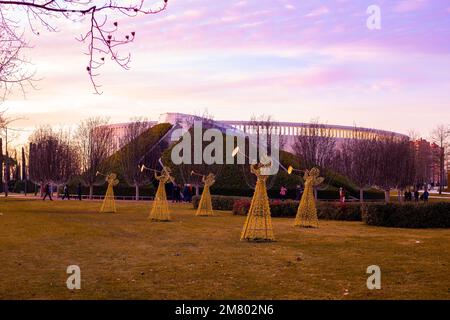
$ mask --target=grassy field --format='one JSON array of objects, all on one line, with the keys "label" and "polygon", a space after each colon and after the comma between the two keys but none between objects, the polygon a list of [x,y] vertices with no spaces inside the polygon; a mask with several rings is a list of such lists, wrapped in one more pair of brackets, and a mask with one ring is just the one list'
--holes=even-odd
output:
[{"label": "grassy field", "polygon": [[[273,221],[277,241],[272,243],[250,243],[238,241],[244,217],[232,216],[230,212],[218,212],[217,217],[195,217],[191,205],[173,205],[173,222],[151,223],[147,220],[150,202],[119,202],[117,214],[97,214],[100,202],[17,200],[1,198],[0,203],[0,259],[1,263],[0,298],[29,299],[450,299],[450,230],[414,230],[371,227],[358,222],[321,221],[320,229],[295,229],[292,219],[278,218]],[[366,286],[366,267],[373,264],[381,266],[382,275],[382,290],[368,290]],[[81,267],[82,289],[73,291],[66,288],[66,267],[73,264]]]}]

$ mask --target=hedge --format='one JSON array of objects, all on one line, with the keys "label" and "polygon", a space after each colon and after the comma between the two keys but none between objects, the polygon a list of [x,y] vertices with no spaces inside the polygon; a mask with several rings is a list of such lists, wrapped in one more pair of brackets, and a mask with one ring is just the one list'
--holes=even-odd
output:
[{"label": "hedge", "polygon": [[[236,200],[240,200],[244,199],[250,201],[250,198],[246,198],[233,196],[228,196],[212,195],[212,205],[214,210],[232,211],[234,203]],[[193,196],[192,201],[192,202],[194,209],[198,209],[199,202],[201,197],[199,196]]]},{"label": "hedge", "polygon": [[[343,205],[338,203],[334,203],[318,202],[317,207],[318,219],[331,220],[356,221],[361,221],[361,204],[357,203],[347,204]],[[285,201],[275,200],[270,200],[271,216],[276,217],[295,217],[297,213],[299,202],[289,200]],[[233,210],[233,214],[238,215],[246,215],[250,207],[250,199],[239,199],[234,202]]]},{"label": "hedge", "polygon": [[450,227],[450,203],[446,202],[437,202],[439,203],[417,204],[404,204],[392,203],[379,205],[375,204],[366,207],[362,216],[364,222],[369,225],[376,226],[390,227],[407,228],[446,228]]}]

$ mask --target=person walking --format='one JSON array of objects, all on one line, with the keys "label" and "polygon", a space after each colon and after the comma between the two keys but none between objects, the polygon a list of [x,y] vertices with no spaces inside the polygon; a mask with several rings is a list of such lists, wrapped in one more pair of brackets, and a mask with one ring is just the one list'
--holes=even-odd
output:
[{"label": "person walking", "polygon": [[416,188],[414,192],[414,199],[416,203],[419,202],[420,194],[417,188]]},{"label": "person walking", "polygon": [[190,189],[190,185],[188,184],[186,184],[183,189],[183,197],[185,202],[191,202],[191,199],[192,195]]},{"label": "person walking", "polygon": [[346,199],[345,189],[342,187],[340,187],[339,190],[339,199],[341,204],[345,204],[345,197]]},{"label": "person walking", "polygon": [[404,198],[406,202],[408,202],[412,201],[412,194],[410,190],[411,189],[407,189],[404,194]]},{"label": "person walking", "polygon": [[280,196],[282,200],[285,200],[287,191],[287,190],[288,189],[283,186],[281,186],[280,192]]},{"label": "person walking", "polygon": [[172,190],[171,195],[171,199],[172,203],[176,202],[176,192],[177,186],[175,182],[172,182],[172,187],[171,192]]},{"label": "person walking", "polygon": [[302,193],[303,193],[302,189],[300,185],[297,185],[296,188],[296,196],[295,200],[300,201],[301,197],[302,197]]},{"label": "person walking", "polygon": [[80,202],[82,199],[82,187],[81,183],[78,183],[77,192],[78,198]]},{"label": "person walking", "polygon": [[174,189],[175,196],[175,200],[177,203],[181,202],[181,189],[179,184],[175,184]]},{"label": "person walking", "polygon": [[425,203],[428,202],[429,198],[429,193],[427,189],[426,189],[423,194],[423,200]]},{"label": "person walking", "polygon": [[66,197],[69,201],[70,199],[69,188],[67,184],[64,187],[63,191],[63,195],[62,199],[63,201]]},{"label": "person walking", "polygon": [[47,195],[52,202],[51,188],[49,183],[47,183],[44,188],[44,195],[43,199],[45,202],[46,196],[47,198]]}]

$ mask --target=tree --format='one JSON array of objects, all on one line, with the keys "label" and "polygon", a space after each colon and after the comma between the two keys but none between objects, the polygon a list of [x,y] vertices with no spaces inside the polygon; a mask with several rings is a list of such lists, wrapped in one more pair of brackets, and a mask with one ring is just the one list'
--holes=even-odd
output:
[{"label": "tree", "polygon": [[[18,36],[15,31],[15,27],[5,25],[5,17],[0,15],[0,103],[3,101],[13,88],[18,87],[24,94],[27,85],[33,86],[33,80],[34,72],[31,72],[28,67],[29,63],[22,55],[23,48],[27,47],[21,36]],[[0,14],[2,13],[0,6]]]},{"label": "tree", "polygon": [[325,125],[319,123],[318,120],[312,120],[309,125],[301,129],[300,135],[296,136],[293,148],[294,152],[299,158],[302,165],[305,169],[310,169],[315,166],[318,166],[322,168],[330,168],[333,162],[335,155],[336,140],[329,134],[329,131]]},{"label": "tree", "polygon": [[57,31],[55,24],[58,18],[71,22],[87,21],[86,32],[77,39],[87,45],[87,54],[89,58],[86,69],[92,83],[95,93],[100,93],[99,89],[100,85],[94,80],[98,75],[97,70],[105,64],[107,57],[124,69],[129,69],[130,55],[121,56],[118,51],[119,47],[133,42],[136,36],[136,29],[123,33],[119,33],[119,24],[117,20],[121,17],[135,17],[139,15],[151,15],[159,13],[166,9],[168,0],[163,0],[161,5],[156,9],[149,8],[149,1],[141,0],[128,1],[124,4],[114,0],[97,1],[91,0],[50,0],[46,1],[24,0],[0,0],[0,22],[2,30],[6,30],[12,39],[20,39],[21,37],[18,33],[17,26],[14,22],[19,10],[34,34],[39,35],[39,27],[51,32]]},{"label": "tree", "polygon": [[37,184],[43,184],[50,183],[59,186],[65,184],[74,176],[78,173],[78,156],[76,148],[72,143],[70,135],[62,131],[55,132],[49,127],[43,126],[34,131],[30,138],[29,171],[30,179]]},{"label": "tree", "polygon": [[27,179],[27,165],[25,152],[25,148],[23,146],[21,149],[21,164],[22,166],[21,179],[24,183],[24,194],[26,197],[27,193],[27,184],[28,186]]},{"label": "tree", "polygon": [[[247,138],[248,143],[246,149],[241,151],[249,157],[248,163],[242,166],[244,178],[248,187],[252,188],[256,185],[257,179],[255,175],[251,171],[251,161],[257,162],[260,161],[265,154],[270,155],[281,150],[286,141],[285,141],[284,137],[279,134],[278,129],[280,126],[279,122],[271,115],[260,114],[262,115],[251,115],[250,124],[247,128]],[[274,185],[278,175],[271,175],[266,181],[266,185],[267,189],[271,189]],[[274,139],[278,139],[278,150],[272,150],[272,146],[276,144]],[[257,154],[250,151],[250,147],[256,148]],[[261,138],[266,140],[261,140]]]},{"label": "tree", "polygon": [[394,177],[396,185],[395,186],[398,191],[398,196],[399,202],[401,202],[405,190],[415,184],[416,170],[416,154],[415,150],[414,143],[408,139],[401,139],[396,142],[396,149],[397,161],[394,165],[396,168]]},{"label": "tree", "polygon": [[4,186],[3,183],[3,164],[4,160],[3,151],[3,141],[1,137],[0,139],[0,190],[2,191],[4,190],[2,190]]},{"label": "tree", "polygon": [[148,175],[141,172],[139,167],[142,157],[145,153],[145,145],[140,143],[139,138],[150,126],[149,122],[145,119],[140,119],[138,118],[129,123],[123,136],[121,143],[124,147],[119,152],[120,159],[119,159],[124,178],[128,185],[135,187],[135,199],[139,201],[139,187],[149,182]]},{"label": "tree", "polygon": [[81,179],[84,185],[89,187],[89,193],[91,200],[93,195],[93,187],[96,185],[101,185],[105,183],[105,179],[97,175],[97,171],[101,172],[110,168],[107,168],[106,158],[112,153],[113,147],[113,137],[111,128],[107,126],[108,122],[107,118],[95,117],[82,121],[78,127],[75,137],[76,142],[80,157],[79,161],[81,172]]},{"label": "tree", "polygon": [[267,153],[269,154],[271,153],[272,141],[275,135],[278,135],[279,143],[279,149],[282,149],[286,141],[282,137],[277,131],[277,128],[279,128],[279,122],[275,120],[273,116],[263,114],[258,116],[253,115],[250,120],[250,134],[256,135],[256,143],[259,148],[260,143],[259,139],[261,134],[265,134],[267,137]]},{"label": "tree", "polygon": [[364,202],[364,189],[371,187],[374,185],[376,174],[376,169],[377,157],[376,153],[377,145],[377,141],[373,139],[359,139],[354,136],[342,144],[340,155],[340,171],[354,182],[358,186],[360,195],[360,202]]},{"label": "tree", "polygon": [[396,188],[400,191],[414,183],[414,177],[416,176],[414,158],[414,148],[409,140],[410,139],[400,139],[392,135],[380,138],[376,143],[376,156],[377,154],[375,184],[385,191],[385,201],[389,203],[390,197],[390,190]]},{"label": "tree", "polygon": [[445,174],[445,169],[446,151],[449,145],[448,139],[450,138],[450,128],[445,125],[439,125],[432,131],[431,136],[432,141],[437,145],[439,149],[436,155],[437,159],[439,163],[439,194],[442,194],[444,184]]},{"label": "tree", "polygon": [[27,180],[26,163],[26,161],[25,150],[23,146],[21,149],[21,159],[22,169],[21,176],[21,180]]}]

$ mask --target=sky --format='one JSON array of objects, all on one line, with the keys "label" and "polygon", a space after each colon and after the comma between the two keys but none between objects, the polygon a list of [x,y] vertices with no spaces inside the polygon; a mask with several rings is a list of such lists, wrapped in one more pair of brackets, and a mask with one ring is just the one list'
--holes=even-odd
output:
[{"label": "sky", "polygon": [[[317,118],[328,124],[355,125],[407,133],[413,129],[425,138],[436,125],[450,123],[450,2],[446,0],[371,0],[367,1],[335,0],[229,0],[225,1],[197,0],[170,0],[167,9],[159,14],[118,20],[121,30],[137,32],[135,41],[120,51],[131,54],[130,70],[123,70],[110,61],[100,70],[101,95],[95,95],[86,71],[86,45],[74,39],[88,28],[88,21],[73,23],[59,19],[55,21],[58,32],[40,31],[39,37],[32,34],[24,22],[25,35],[33,47],[25,53],[31,60],[39,78],[36,90],[28,90],[26,97],[16,92],[0,105],[11,116],[21,117],[13,126],[23,130],[16,139],[16,144],[26,141],[28,134],[39,125],[73,126],[82,119],[93,116],[108,116],[111,123],[125,122],[134,117],[143,116],[155,121],[164,112],[202,113],[206,110],[216,119],[249,120],[252,115],[268,114],[280,121],[306,122]],[[370,5],[378,5],[381,11],[381,29],[371,30],[365,25],[369,15],[366,11]]]}]

